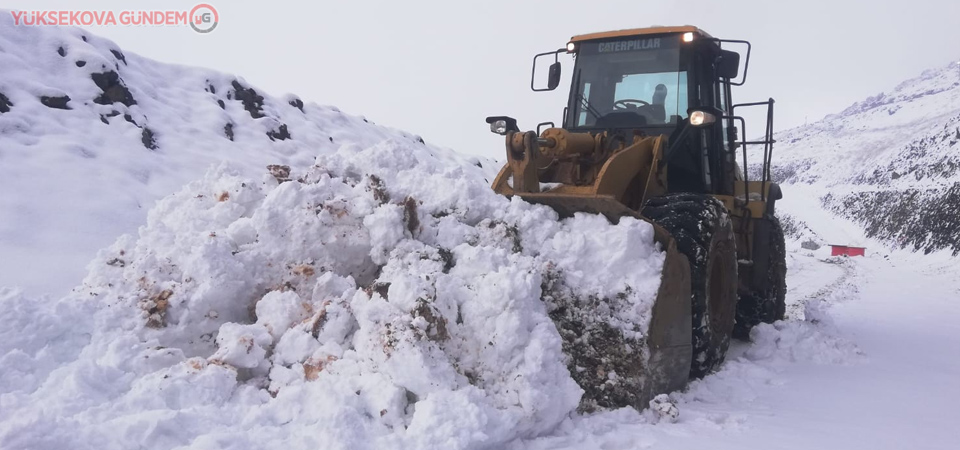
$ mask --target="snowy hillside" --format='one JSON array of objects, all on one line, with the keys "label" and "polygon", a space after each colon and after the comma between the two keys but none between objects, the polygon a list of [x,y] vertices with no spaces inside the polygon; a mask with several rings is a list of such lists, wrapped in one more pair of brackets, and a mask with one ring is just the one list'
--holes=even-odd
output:
[{"label": "snowy hillside", "polygon": [[[239,78],[209,70],[158,63],[124,51],[114,43],[76,28],[14,27],[9,12],[0,10],[0,199],[0,285],[19,285],[35,293],[64,293],[81,281],[85,263],[122,233],[135,232],[156,200],[177,191],[183,184],[201,177],[211,165],[226,159],[245,174],[262,173],[267,165],[309,165],[318,154],[331,152],[348,143],[367,147],[388,138],[423,146],[441,157],[469,164],[479,163],[422,143],[418,136],[368,123],[365,119],[344,114],[334,107],[305,103],[291,94],[278,99],[260,91]],[[36,250],[58,248],[54,256]],[[54,281],[48,274],[61,274]]]},{"label": "snowy hillside", "polygon": [[960,65],[953,63],[945,67],[926,71],[920,76],[902,83],[890,92],[878,94],[813,124],[778,133],[773,169],[773,177],[782,183],[815,185],[817,194],[831,211],[855,220],[867,229],[867,235],[877,237],[891,244],[926,251],[949,249],[955,253],[960,252]]}]

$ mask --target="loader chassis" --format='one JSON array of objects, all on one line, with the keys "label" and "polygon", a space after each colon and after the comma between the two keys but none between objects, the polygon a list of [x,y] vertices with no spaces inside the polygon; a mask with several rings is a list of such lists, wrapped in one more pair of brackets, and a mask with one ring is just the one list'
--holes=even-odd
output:
[{"label": "loader chassis", "polygon": [[[701,377],[722,362],[730,333],[746,337],[754,324],[782,318],[784,282],[782,232],[774,216],[774,202],[782,196],[779,187],[770,181],[773,101],[732,105],[731,90],[745,81],[750,51],[749,42],[719,40],[694,27],[659,27],[599,33],[573,37],[565,49],[538,55],[534,60],[536,76],[538,57],[553,56],[547,88],[538,89],[531,81],[533,90],[552,90],[558,86],[560,74],[559,55],[566,52],[575,58],[569,95],[561,127],[550,125],[544,130],[522,132],[511,117],[497,116],[487,118],[493,131],[505,135],[507,162],[492,184],[495,191],[552,207],[563,217],[579,212],[602,214],[614,222],[627,215],[653,223],[656,239],[667,254],[648,339],[649,367],[641,369],[648,382],[636,388],[640,394],[629,402],[641,409],[652,395],[681,387],[689,376]],[[743,140],[746,122],[736,114],[736,108],[766,105],[768,121],[763,139],[755,141]],[[758,180],[748,179],[747,145],[764,146]],[[740,75],[740,54],[723,48],[725,44],[746,45],[746,58]],[[742,151],[743,171],[737,161],[737,151]],[[693,257],[697,253],[711,252],[706,259]],[[693,240],[690,233],[708,233]]]}]

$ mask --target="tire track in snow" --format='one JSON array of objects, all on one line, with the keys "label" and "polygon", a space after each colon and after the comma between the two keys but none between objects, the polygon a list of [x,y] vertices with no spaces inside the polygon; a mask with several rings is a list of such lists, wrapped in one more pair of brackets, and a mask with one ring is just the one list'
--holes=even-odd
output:
[{"label": "tire track in snow", "polygon": [[805,319],[804,311],[809,303],[817,300],[825,303],[830,306],[859,298],[858,278],[860,278],[856,262],[849,258],[842,258],[833,257],[824,259],[817,259],[817,263],[836,265],[843,271],[839,276],[811,294],[807,295],[796,301],[788,301],[786,318]]}]

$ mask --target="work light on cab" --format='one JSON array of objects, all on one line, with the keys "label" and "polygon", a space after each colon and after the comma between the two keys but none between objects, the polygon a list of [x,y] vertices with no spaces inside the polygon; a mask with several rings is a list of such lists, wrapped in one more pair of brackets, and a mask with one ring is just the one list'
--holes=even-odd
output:
[{"label": "work light on cab", "polygon": [[698,110],[691,112],[690,117],[690,125],[697,127],[711,124],[716,122],[716,116],[709,112]]}]

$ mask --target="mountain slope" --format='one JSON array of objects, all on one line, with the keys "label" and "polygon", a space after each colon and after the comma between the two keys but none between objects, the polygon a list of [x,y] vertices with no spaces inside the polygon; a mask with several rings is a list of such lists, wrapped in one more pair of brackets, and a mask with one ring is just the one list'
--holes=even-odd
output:
[{"label": "mountain slope", "polygon": [[944,249],[960,253],[960,65],[951,64],[941,68],[926,71],[918,77],[904,82],[892,90],[857,103],[838,114],[828,116],[818,122],[779,133],[772,170],[774,178],[782,183],[817,185],[823,204],[836,213],[855,220],[867,229],[867,234],[897,246],[904,246],[928,252]]},{"label": "mountain slope", "polygon": [[[0,147],[0,259],[0,286],[17,284],[34,292],[64,293],[81,280],[85,263],[122,233],[132,232],[146,221],[146,212],[157,199],[175,192],[187,182],[201,177],[211,165],[225,160],[246,174],[261,173],[267,164],[294,165],[310,164],[316,156],[350,144],[366,147],[390,138],[422,145],[441,158],[459,160],[467,165],[480,163],[425,144],[418,136],[368,123],[365,119],[344,114],[334,107],[301,102],[296,96],[273,97],[257,90],[239,78],[209,70],[158,63],[121,50],[116,44],[76,28],[15,27],[8,12],[0,11]],[[49,273],[65,274],[52,283]],[[53,255],[39,249],[58,249]]]}]

